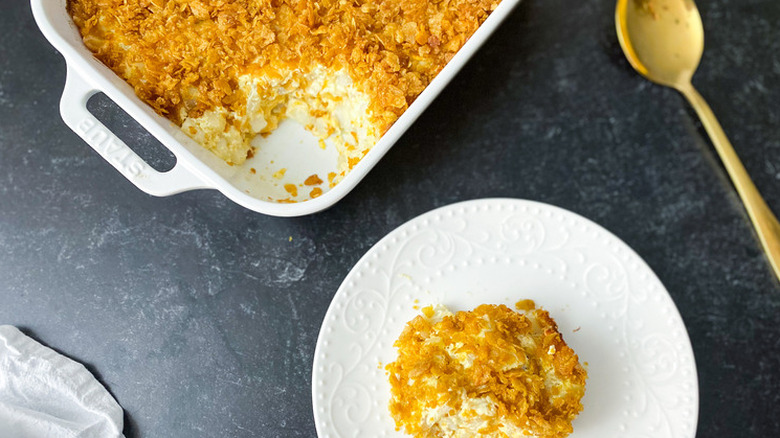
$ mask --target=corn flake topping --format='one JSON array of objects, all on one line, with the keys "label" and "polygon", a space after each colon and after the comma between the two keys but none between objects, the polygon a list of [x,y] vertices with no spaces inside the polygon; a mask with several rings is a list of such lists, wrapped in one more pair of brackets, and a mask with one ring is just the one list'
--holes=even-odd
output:
[{"label": "corn flake topping", "polygon": [[563,340],[548,312],[534,307],[533,302],[525,301],[519,314],[503,305],[481,305],[472,311],[453,314],[441,306],[422,308],[422,314],[409,322],[394,345],[398,350],[398,360],[387,365],[392,390],[389,408],[398,428],[415,437],[435,437],[488,436],[492,437],[533,436],[547,438],[565,437],[572,432],[571,422],[583,408],[580,401],[584,394],[586,374],[575,353]]},{"label": "corn flake topping", "polygon": [[370,97],[369,111],[372,122],[380,133],[385,132],[461,47],[498,4],[497,0],[102,0],[67,0],[67,7],[87,46],[98,58],[134,87],[136,94],[158,112],[181,126],[184,118],[196,118],[219,107],[240,115],[246,111],[246,94],[238,79],[247,74],[269,77],[291,71],[307,72],[320,65],[333,72],[346,69],[359,91]]}]

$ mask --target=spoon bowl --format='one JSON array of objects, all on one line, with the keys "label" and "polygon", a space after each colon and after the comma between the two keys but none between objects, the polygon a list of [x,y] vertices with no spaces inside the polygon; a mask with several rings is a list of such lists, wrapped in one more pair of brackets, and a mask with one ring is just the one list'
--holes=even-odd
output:
[{"label": "spoon bowl", "polygon": [[686,97],[697,113],[743,202],[776,277],[780,281],[780,224],[759,193],[707,103],[691,84],[691,80],[700,62],[704,45],[704,33],[701,17],[693,0],[618,0],[615,17],[618,39],[625,55],[634,69],[648,79],[659,84],[677,89]]},{"label": "spoon bowl", "polygon": [[704,33],[700,14],[692,0],[618,0],[616,18],[620,43],[627,58],[635,70],[652,81],[667,86],[677,88],[688,85],[699,64],[704,49]]}]

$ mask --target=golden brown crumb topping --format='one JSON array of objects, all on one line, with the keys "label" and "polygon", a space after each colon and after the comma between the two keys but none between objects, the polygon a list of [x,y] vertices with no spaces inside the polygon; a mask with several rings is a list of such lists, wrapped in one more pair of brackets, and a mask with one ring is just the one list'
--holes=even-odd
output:
[{"label": "golden brown crumb topping", "polygon": [[[410,321],[394,345],[398,350],[398,360],[386,366],[390,376],[392,397],[389,408],[398,428],[418,438],[452,436],[452,418],[442,419],[440,413],[451,416],[458,412],[460,423],[469,423],[471,417],[483,416],[473,423],[479,425],[478,435],[512,436],[518,433],[547,438],[562,438],[572,432],[571,422],[582,408],[580,401],[584,393],[586,374],[573,350],[566,345],[548,313],[524,301],[525,314],[517,313],[502,305],[482,305],[471,311],[445,316],[438,322],[431,307],[423,308],[423,314]],[[476,400],[488,405],[484,410],[479,404],[465,405]]]},{"label": "golden brown crumb topping", "polygon": [[371,97],[370,111],[375,124],[384,132],[438,73],[498,4],[499,0],[96,0],[68,0],[68,9],[87,46],[95,55],[134,87],[138,96],[161,114],[180,124],[180,111],[184,109],[188,117],[198,117],[206,110],[221,106],[241,114],[245,100],[238,86],[238,76],[257,70],[270,74],[276,69],[288,71],[290,67],[308,69],[316,63],[338,70],[345,67],[360,90]]}]

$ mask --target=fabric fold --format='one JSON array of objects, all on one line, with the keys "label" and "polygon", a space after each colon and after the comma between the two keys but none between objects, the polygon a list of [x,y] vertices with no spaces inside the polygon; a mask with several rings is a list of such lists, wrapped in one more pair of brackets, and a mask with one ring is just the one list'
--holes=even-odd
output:
[{"label": "fabric fold", "polygon": [[123,438],[123,411],[111,395],[83,365],[64,356],[26,336],[14,326],[4,325],[0,327],[0,429],[3,437],[16,438],[60,437],[77,438]]}]

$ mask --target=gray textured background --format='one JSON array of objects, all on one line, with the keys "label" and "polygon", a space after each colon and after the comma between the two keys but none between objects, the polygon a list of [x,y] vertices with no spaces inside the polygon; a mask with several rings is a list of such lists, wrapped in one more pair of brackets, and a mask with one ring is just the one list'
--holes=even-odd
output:
[{"label": "gray textured background", "polygon": [[[33,337],[86,364],[112,392],[126,411],[126,437],[315,437],[310,397],[311,363],[319,326],[333,294],[354,262],[383,235],[420,213],[460,200],[499,196],[533,199],[564,207],[594,220],[621,237],[647,261],[668,288],[688,328],[696,355],[701,389],[699,436],[780,437],[780,289],[764,258],[744,212],[694,113],[677,93],[647,83],[629,68],[614,37],[612,1],[527,0],[523,2],[432,106],[351,194],[327,212],[303,218],[277,219],[249,212],[213,191],[199,191],[157,200],[137,190],[62,124],[57,109],[66,71],[63,60],[38,32],[26,1],[4,1],[0,19],[0,323],[14,324]],[[773,0],[714,0],[700,3],[707,33],[705,54],[694,82],[710,103],[769,205],[780,212],[780,2]],[[100,97],[90,105],[131,143],[153,149],[151,137]]]}]

